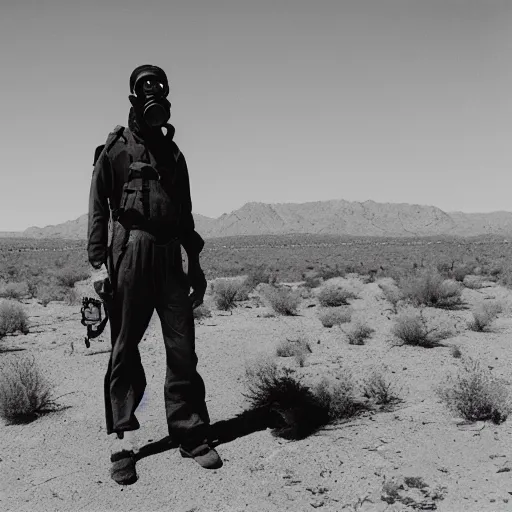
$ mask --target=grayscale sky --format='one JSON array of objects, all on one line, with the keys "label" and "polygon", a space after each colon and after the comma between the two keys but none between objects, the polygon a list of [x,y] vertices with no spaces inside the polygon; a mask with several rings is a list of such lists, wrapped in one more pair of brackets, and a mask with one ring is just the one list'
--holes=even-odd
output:
[{"label": "grayscale sky", "polygon": [[128,122],[128,77],[135,67],[146,62],[163,67],[169,75],[175,139],[188,160],[194,212],[214,217],[241,207],[245,202],[303,202],[332,199],[429,204],[450,211],[480,212],[512,209],[512,1],[508,0],[112,0],[2,0],[0,11],[0,113],[1,178],[0,187],[0,232],[59,223],[86,214],[94,150],[116,125]]}]

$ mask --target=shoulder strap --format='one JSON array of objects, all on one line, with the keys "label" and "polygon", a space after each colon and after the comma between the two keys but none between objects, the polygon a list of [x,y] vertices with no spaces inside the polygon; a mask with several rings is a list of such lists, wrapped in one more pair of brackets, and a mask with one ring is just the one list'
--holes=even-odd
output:
[{"label": "shoulder strap", "polygon": [[117,125],[112,132],[109,133],[106,143],[102,145],[97,146],[95,150],[94,158],[93,162],[93,166],[95,166],[97,161],[99,158],[102,152],[106,147],[108,152],[117,142],[123,135],[125,129],[122,125]]}]

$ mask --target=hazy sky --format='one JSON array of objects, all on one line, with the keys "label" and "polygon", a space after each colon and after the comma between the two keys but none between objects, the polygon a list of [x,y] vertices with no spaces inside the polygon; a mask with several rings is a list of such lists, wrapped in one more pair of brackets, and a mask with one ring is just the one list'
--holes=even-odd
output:
[{"label": "hazy sky", "polygon": [[126,124],[129,107],[129,75],[135,67],[145,62],[163,67],[169,76],[175,139],[188,161],[194,212],[214,217],[238,208],[247,202],[302,202],[333,199],[430,204],[448,211],[475,211],[512,210],[512,0],[145,0],[135,1],[1,0],[0,17],[0,113],[1,180],[0,185],[0,232],[59,223],[86,214],[94,151],[116,124]]}]

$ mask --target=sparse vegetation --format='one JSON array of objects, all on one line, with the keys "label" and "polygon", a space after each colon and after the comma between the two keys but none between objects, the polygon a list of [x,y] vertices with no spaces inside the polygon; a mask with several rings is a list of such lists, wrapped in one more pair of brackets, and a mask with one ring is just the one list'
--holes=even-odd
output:
[{"label": "sparse vegetation", "polygon": [[382,371],[374,370],[364,381],[362,387],[363,396],[376,405],[387,407],[396,404],[401,401],[398,391],[394,383],[386,377]]},{"label": "sparse vegetation", "polygon": [[250,401],[252,408],[267,408],[272,418],[273,435],[287,439],[302,439],[311,434],[329,421],[329,411],[310,389],[295,378],[293,370],[285,368],[279,368],[275,362],[262,360],[253,365],[246,368],[246,383],[248,391],[243,395]]},{"label": "sparse vegetation", "polygon": [[458,359],[462,357],[462,352],[459,346],[452,346],[451,349],[451,356]]},{"label": "sparse vegetation", "polygon": [[318,299],[321,306],[326,307],[337,307],[349,304],[348,300],[357,298],[355,294],[348,290],[332,285],[327,285],[318,293]]},{"label": "sparse vegetation", "polygon": [[26,297],[30,295],[29,291],[28,282],[12,282],[0,285],[0,298],[15,300],[19,300]]},{"label": "sparse vegetation", "polygon": [[455,376],[451,375],[446,379],[445,383],[438,387],[437,391],[440,397],[450,409],[470,421],[480,421],[489,420],[497,424],[504,422],[511,411],[511,398],[506,384],[500,379],[493,376],[490,370],[484,368],[472,358],[466,357],[461,359],[461,365],[458,372]]},{"label": "sparse vegetation", "polygon": [[380,283],[378,285],[387,301],[391,304],[393,313],[398,314],[398,306],[400,302],[404,300],[404,293],[395,285],[384,283]]},{"label": "sparse vegetation", "polygon": [[203,304],[194,309],[193,314],[195,319],[197,320],[201,320],[205,318],[210,318],[212,315],[210,308],[203,303]]},{"label": "sparse vegetation", "polygon": [[299,292],[282,287],[271,286],[266,289],[264,293],[264,296],[275,313],[286,316],[293,316],[297,314],[302,299]]},{"label": "sparse vegetation", "polygon": [[468,323],[468,327],[473,331],[482,332],[490,330],[494,321],[502,310],[502,308],[500,304],[496,302],[484,302],[477,305],[472,312],[473,319]]},{"label": "sparse vegetation", "polygon": [[449,337],[451,333],[434,328],[429,328],[426,320],[421,312],[413,311],[406,311],[399,315],[392,329],[392,334],[406,345],[417,346],[429,348],[439,345],[440,341]]},{"label": "sparse vegetation", "polygon": [[0,338],[4,337],[6,334],[10,334],[18,332],[25,334],[29,333],[29,326],[28,317],[24,309],[18,302],[10,300],[4,300],[0,302]]},{"label": "sparse vegetation", "polygon": [[9,358],[0,362],[0,415],[5,422],[12,424],[27,423],[32,421],[42,414],[55,410],[56,404],[53,398],[53,388],[36,364],[35,359],[23,356]]},{"label": "sparse vegetation", "polygon": [[246,290],[243,282],[233,279],[218,279],[213,284],[213,293],[216,306],[219,310],[226,311],[230,311],[236,307],[236,301],[239,300],[240,294]]},{"label": "sparse vegetation", "polygon": [[280,342],[276,349],[276,355],[280,357],[292,357],[300,355],[307,354],[312,352],[310,345],[306,338],[304,336],[300,336],[297,340],[287,339]]},{"label": "sparse vegetation", "polygon": [[453,281],[444,279],[439,273],[430,270],[418,276],[406,277],[400,281],[400,287],[405,298],[409,300],[414,306],[427,306],[450,309],[461,305],[461,285]]},{"label": "sparse vegetation", "polygon": [[74,287],[75,283],[86,279],[90,277],[90,272],[78,268],[70,267],[63,267],[53,271],[55,278],[58,285],[66,288],[70,288]]},{"label": "sparse vegetation", "polygon": [[375,330],[364,323],[358,322],[351,328],[346,332],[349,344],[354,345],[364,345],[367,339],[371,337]]},{"label": "sparse vegetation", "polygon": [[333,326],[348,323],[351,321],[352,315],[351,310],[345,307],[341,307],[339,308],[329,308],[319,313],[319,318],[323,326],[328,328],[332,328]]}]

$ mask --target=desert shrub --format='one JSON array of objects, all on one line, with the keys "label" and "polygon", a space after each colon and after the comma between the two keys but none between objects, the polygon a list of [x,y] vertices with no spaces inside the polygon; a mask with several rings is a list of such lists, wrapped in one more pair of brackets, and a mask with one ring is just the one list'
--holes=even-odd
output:
[{"label": "desert shrub", "polygon": [[244,282],[246,287],[249,292],[253,290],[261,283],[269,283],[272,278],[272,274],[266,265],[259,265],[252,268],[249,272]]},{"label": "desert shrub", "polygon": [[384,283],[380,283],[378,285],[387,301],[392,305],[393,311],[395,313],[397,313],[398,305],[400,301],[404,300],[404,295],[402,291],[397,286],[389,284]]},{"label": "desert shrub", "polygon": [[349,344],[354,345],[364,345],[366,341],[375,331],[374,329],[363,323],[356,323],[353,327],[346,332]]},{"label": "desert shrub", "polygon": [[304,354],[311,353],[312,351],[309,343],[305,337],[302,336],[295,340],[288,339],[281,341],[278,345],[276,349],[276,355],[280,357],[291,357],[296,356],[300,354]]},{"label": "desert shrub", "polygon": [[71,292],[74,291],[69,288],[65,288],[54,283],[42,283],[37,286],[36,298],[42,305],[46,307],[50,302],[57,301],[63,301],[68,303],[72,302],[73,297]]},{"label": "desert shrub", "polygon": [[27,282],[16,282],[12,283],[7,283],[0,286],[0,298],[4,298],[8,299],[17,300],[29,296],[29,288]]},{"label": "desert shrub", "polygon": [[326,310],[319,313],[319,318],[321,322],[324,327],[331,328],[336,325],[340,325],[351,321],[352,314],[350,309],[341,307],[339,308],[330,308]]},{"label": "desert shrub", "polygon": [[450,334],[446,331],[441,331],[436,328],[428,328],[427,322],[421,312],[411,311],[407,311],[399,315],[392,329],[392,334],[397,338],[402,341],[402,344],[430,348],[439,345],[440,340],[447,338]]},{"label": "desert shrub", "polygon": [[468,324],[468,327],[472,330],[479,332],[483,332],[489,330],[492,324],[502,309],[500,304],[496,302],[483,302],[475,307],[472,312],[473,318]]},{"label": "desert shrub", "polygon": [[462,356],[462,352],[458,346],[452,346],[451,349],[451,353],[452,357],[457,358],[461,358]]},{"label": "desert shrub", "polygon": [[324,409],[328,411],[329,421],[336,421],[350,418],[358,414],[367,408],[365,404],[358,395],[357,388],[353,380],[351,375],[347,373],[342,375],[339,379],[332,381],[325,378],[320,381],[313,389],[314,393]]},{"label": "desert shrub", "polygon": [[218,309],[224,311],[230,311],[235,307],[241,291],[243,288],[243,283],[237,280],[227,279],[219,279],[215,281],[213,288],[214,301]]},{"label": "desert shrub", "polygon": [[311,389],[300,382],[294,375],[292,370],[285,368],[279,368],[274,361],[262,361],[254,365],[246,367],[246,382],[247,392],[243,394],[251,403],[252,408],[267,408],[269,412],[273,435],[287,439],[303,439],[314,432],[329,421],[329,412],[318,399]]},{"label": "desert shrub", "polygon": [[82,281],[90,277],[90,273],[84,270],[70,267],[64,267],[57,270],[56,269],[53,273],[54,276],[58,285],[63,287],[70,288],[74,286],[76,282]]},{"label": "desert shrub", "polygon": [[304,278],[304,282],[303,286],[309,289],[317,288],[318,287],[322,284],[322,280],[319,277],[315,276],[307,276]]},{"label": "desert shrub", "polygon": [[362,390],[363,396],[375,404],[382,406],[388,406],[393,405],[401,401],[395,385],[391,380],[387,379],[382,371],[375,370],[365,379],[362,385]]},{"label": "desert shrub", "polygon": [[405,278],[400,281],[400,286],[405,298],[409,299],[413,305],[418,306],[422,305],[443,308],[451,308],[461,304],[461,285],[453,281],[443,279],[441,275],[432,271],[429,271],[421,275]]},{"label": "desert shrub", "polygon": [[212,316],[211,311],[205,304],[201,304],[201,305],[194,309],[193,313],[194,319],[199,320],[203,319],[204,318],[209,318]]},{"label": "desert shrub", "polygon": [[318,299],[322,307],[337,307],[349,304],[348,300],[357,298],[355,294],[348,290],[344,289],[331,285],[327,285],[320,291],[318,295]]},{"label": "desert shrub", "polygon": [[474,268],[468,265],[460,265],[455,267],[452,271],[452,277],[458,282],[462,283],[466,277],[467,276],[471,274]]},{"label": "desert shrub", "polygon": [[32,421],[42,414],[55,409],[56,405],[52,397],[53,387],[47,380],[36,364],[34,358],[22,357],[8,359],[0,363],[0,416],[8,423],[14,424],[25,423]]},{"label": "desert shrub", "polygon": [[340,277],[344,277],[346,272],[337,264],[334,267],[326,266],[320,268],[317,272],[317,276],[325,281],[332,278]]},{"label": "desert shrub", "polygon": [[6,335],[19,331],[26,335],[29,331],[29,326],[28,317],[22,306],[18,302],[10,300],[5,300],[0,303],[0,338]]},{"label": "desert shrub", "polygon": [[504,422],[511,410],[510,394],[504,382],[493,376],[490,370],[482,368],[478,362],[470,358],[461,358],[461,366],[457,374],[449,376],[443,384],[437,388],[437,392],[440,397],[450,409],[470,421],[479,421],[490,420],[497,424]]},{"label": "desert shrub", "polygon": [[280,315],[293,316],[297,314],[301,301],[300,293],[283,287],[278,288],[274,286],[265,289],[264,295],[274,312]]}]

